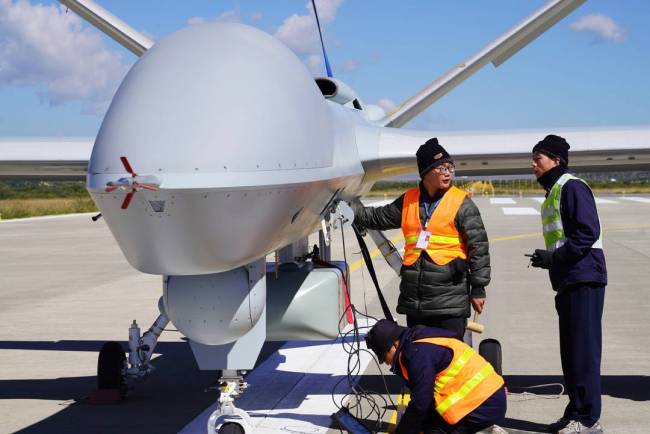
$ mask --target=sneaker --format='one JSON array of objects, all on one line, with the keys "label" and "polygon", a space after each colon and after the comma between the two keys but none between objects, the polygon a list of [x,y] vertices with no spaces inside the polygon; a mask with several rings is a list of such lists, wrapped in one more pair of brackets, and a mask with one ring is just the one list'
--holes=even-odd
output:
[{"label": "sneaker", "polygon": [[486,431],[490,434],[508,434],[508,432],[504,429],[500,427],[497,425],[493,425],[490,431]]},{"label": "sneaker", "polygon": [[566,427],[557,432],[560,434],[573,434],[577,433],[590,434],[603,434],[603,430],[601,425],[598,421],[590,427],[584,425],[578,421],[572,420]]},{"label": "sneaker", "polygon": [[547,426],[547,432],[554,433],[556,433],[567,426],[571,421],[569,418],[563,416],[555,422]]}]

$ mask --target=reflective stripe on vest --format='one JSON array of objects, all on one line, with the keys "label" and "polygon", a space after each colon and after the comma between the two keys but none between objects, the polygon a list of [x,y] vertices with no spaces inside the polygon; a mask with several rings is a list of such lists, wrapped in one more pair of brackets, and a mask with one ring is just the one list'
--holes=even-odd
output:
[{"label": "reflective stripe on vest", "polygon": [[[553,251],[563,245],[566,240],[563,228],[561,216],[561,196],[562,188],[567,181],[574,179],[582,182],[589,187],[587,183],[583,180],[570,174],[564,173],[553,186],[547,197],[541,207],[543,234],[546,247],[549,251]],[[602,249],[602,230],[600,230],[599,237],[597,241],[592,245],[592,248],[598,248]]]},{"label": "reflective stripe on vest", "polygon": [[[450,349],[453,354],[452,361],[446,369],[436,375],[434,385],[434,397],[436,410],[447,423],[453,425],[478,407],[503,386],[504,382],[502,377],[495,372],[493,367],[471,347],[456,339],[448,338],[426,338],[414,341],[414,343],[425,343],[439,345]],[[404,365],[402,353],[400,353],[399,364],[403,376],[408,382],[408,373]]]},{"label": "reflective stripe on vest", "polygon": [[[426,228],[431,233],[426,251],[432,261],[439,265],[444,265],[456,258],[467,259],[466,250],[459,233],[454,224],[454,220],[463,201],[467,197],[467,193],[457,188],[452,186],[443,196],[430,218]],[[416,187],[407,191],[404,196],[402,215],[402,229],[405,240],[405,249],[403,265],[411,265],[416,262],[423,250],[416,246],[422,227],[419,215],[419,206],[420,188]]]}]

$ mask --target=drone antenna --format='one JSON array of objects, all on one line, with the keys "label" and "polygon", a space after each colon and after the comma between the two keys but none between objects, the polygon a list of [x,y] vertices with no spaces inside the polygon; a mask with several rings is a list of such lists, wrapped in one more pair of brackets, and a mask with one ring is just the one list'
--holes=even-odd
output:
[{"label": "drone antenna", "polygon": [[333,74],[331,68],[326,51],[324,44],[321,27],[316,6],[315,0],[311,0],[317,24],[321,45],[324,57],[325,64],[327,75],[328,77],[332,78]]}]

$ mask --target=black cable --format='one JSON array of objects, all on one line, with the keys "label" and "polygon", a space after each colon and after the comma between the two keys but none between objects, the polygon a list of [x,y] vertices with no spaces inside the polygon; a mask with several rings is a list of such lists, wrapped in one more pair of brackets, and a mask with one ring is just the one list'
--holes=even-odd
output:
[{"label": "black cable", "polygon": [[358,243],[361,248],[361,252],[376,289],[382,310],[386,319],[395,322],[381,291],[376,275],[372,261],[371,257],[366,244],[357,227],[353,224],[352,226],[354,230]]},{"label": "black cable", "polygon": [[[338,325],[338,333],[343,349],[348,356],[347,363],[346,376],[337,381],[332,389],[331,395],[332,401],[339,410],[345,406],[351,416],[364,426],[374,433],[380,430],[390,403],[396,409],[380,364],[369,349],[362,348],[361,337],[361,331],[372,328],[368,324],[371,319],[376,323],[377,319],[367,313],[367,306],[365,313],[358,311],[352,302],[347,264],[347,259],[342,217],[340,218],[343,249],[346,272],[344,276],[344,286],[349,303],[340,317]],[[359,383],[359,378],[362,374],[361,354],[365,352],[369,354],[376,365],[381,377],[388,400],[381,394],[363,388]],[[390,316],[390,312],[378,286],[377,280],[365,242],[361,239],[360,244],[364,258],[377,289],[380,301],[385,306],[384,313]],[[335,397],[336,391],[346,380],[349,391],[338,400]],[[342,325],[350,312],[352,316],[352,328],[347,331],[342,330]],[[374,421],[373,427],[368,428],[365,421]],[[359,326],[359,318],[365,319],[365,325]],[[357,239],[361,236],[353,226]],[[317,258],[316,263],[324,263]]]},{"label": "black cable", "polygon": [[[344,350],[348,356],[347,365],[347,375],[339,380],[334,386],[331,393],[332,401],[338,409],[346,406],[352,416],[372,432],[379,432],[382,422],[387,411],[389,402],[395,407],[384,375],[378,362],[370,350],[361,347],[361,331],[372,328],[368,325],[368,320],[378,321],[376,317],[359,312],[351,303],[340,316],[338,332]],[[359,378],[362,374],[361,369],[361,355],[366,351],[375,363],[381,376],[388,400],[381,394],[364,389],[359,383]],[[353,327],[347,331],[341,330],[341,325],[349,310],[353,313]],[[346,380],[348,388],[352,391],[343,395],[338,402],[334,396],[337,388]],[[358,316],[365,318],[366,325],[359,326]],[[364,421],[374,420],[374,425],[370,429]]]}]

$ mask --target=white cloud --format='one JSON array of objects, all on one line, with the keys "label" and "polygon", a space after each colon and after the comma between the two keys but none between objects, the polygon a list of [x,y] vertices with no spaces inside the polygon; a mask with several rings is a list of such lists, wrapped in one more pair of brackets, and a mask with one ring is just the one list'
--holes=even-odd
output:
[{"label": "white cloud", "polygon": [[308,55],[304,61],[308,68],[312,73],[314,75],[324,75],[323,65],[323,61],[319,55]]},{"label": "white cloud", "polygon": [[[286,18],[277,30],[275,36],[283,42],[290,48],[299,55],[306,55],[315,54],[320,50],[320,45],[317,27],[312,8],[311,2],[307,2],[305,6],[309,12],[303,15],[294,14]],[[316,6],[318,11],[320,23],[323,29],[335,19],[337,10],[343,2],[343,0],[316,0]]]},{"label": "white cloud", "polygon": [[230,10],[224,12],[218,16],[214,17],[208,17],[196,16],[192,17],[187,20],[187,24],[190,25],[201,24],[207,22],[230,22],[241,23],[242,21],[239,12],[234,10]]},{"label": "white cloud", "polygon": [[377,105],[383,109],[387,114],[392,112],[393,111],[397,108],[396,104],[391,100],[387,98],[383,98],[377,102]]},{"label": "white cloud", "polygon": [[569,25],[572,30],[579,31],[583,31],[595,33],[599,39],[610,40],[617,42],[624,42],[627,38],[627,34],[625,30],[616,23],[613,19],[606,15],[602,14],[592,14],[583,17]]},{"label": "white cloud", "polygon": [[201,24],[207,21],[205,17],[197,16],[193,16],[195,17],[191,17],[187,20],[187,24],[190,25]]},{"label": "white cloud", "polygon": [[60,6],[33,5],[26,0],[0,0],[0,85],[34,86],[39,89],[38,93],[41,100],[53,106],[76,100],[81,102],[83,114],[97,114],[105,111],[117,87],[129,68],[119,53],[109,50],[104,44],[101,36],[96,30],[84,27],[81,19],[75,13],[65,13],[65,9]]},{"label": "white cloud", "polygon": [[359,61],[358,61],[354,59],[348,59],[340,65],[339,64],[339,69],[344,72],[353,72],[359,69],[360,65]]}]

